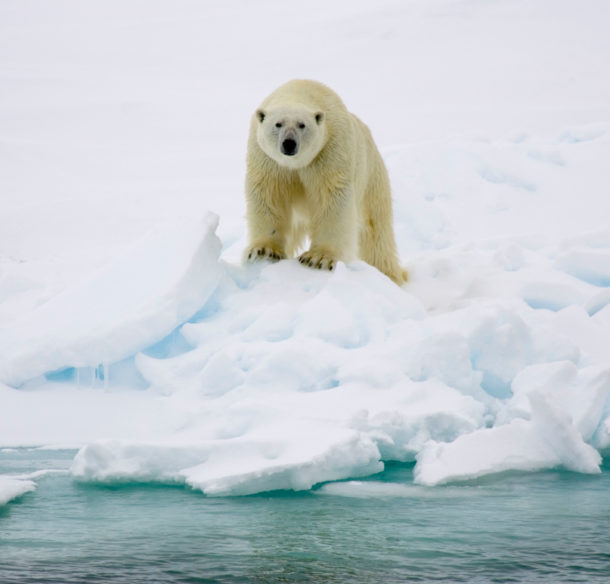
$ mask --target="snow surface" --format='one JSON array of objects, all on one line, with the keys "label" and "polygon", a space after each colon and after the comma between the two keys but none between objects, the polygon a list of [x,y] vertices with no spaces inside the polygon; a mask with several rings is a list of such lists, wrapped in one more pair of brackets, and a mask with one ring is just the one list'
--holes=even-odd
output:
[{"label": "snow surface", "polygon": [[82,367],[115,362],[129,357],[153,340],[167,336],[181,323],[193,316],[214,290],[221,275],[217,262],[221,244],[214,233],[218,219],[210,214],[202,221],[187,223],[160,236],[145,238],[110,266],[68,288],[33,310],[7,331],[0,342],[0,351],[6,358],[0,369],[0,380],[10,385],[19,385],[35,376],[69,367]]},{"label": "snow surface", "polygon": [[[237,0],[213,7],[197,2],[56,2],[31,2],[3,2],[0,19],[0,446],[38,445],[79,448],[70,472],[79,481],[152,481],[185,484],[211,495],[246,494],[275,489],[308,489],[322,482],[321,495],[408,497],[430,486],[512,470],[531,471],[560,467],[576,472],[599,473],[601,457],[610,453],[610,115],[608,7],[607,2],[438,0],[326,3],[314,0],[297,20],[287,4],[271,0],[264,7]],[[389,168],[394,192],[396,237],[411,280],[401,289],[365,263],[340,264],[332,274],[312,271],[291,260],[245,267],[240,260],[245,241],[243,182],[246,135],[250,113],[269,91],[291,77],[310,77],[329,83],[370,126]],[[414,485],[377,485],[351,480],[379,472],[388,460],[415,461]],[[0,502],[33,488],[33,479],[0,477]]]}]

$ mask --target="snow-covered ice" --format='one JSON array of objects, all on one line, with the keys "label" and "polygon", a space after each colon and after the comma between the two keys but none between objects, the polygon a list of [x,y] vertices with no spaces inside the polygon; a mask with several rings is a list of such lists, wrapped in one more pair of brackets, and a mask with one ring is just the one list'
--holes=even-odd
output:
[{"label": "snow-covered ice", "polygon": [[215,288],[220,275],[217,262],[221,244],[214,234],[218,219],[209,213],[203,220],[184,224],[159,236],[145,238],[114,263],[50,299],[6,331],[0,342],[0,351],[5,357],[0,370],[0,381],[17,386],[36,376],[70,367],[89,367],[121,361],[140,349],[166,337],[177,326],[192,316]]},{"label": "snow-covered ice", "polygon": [[[143,15],[136,4],[63,4],[54,12],[33,10],[34,4],[13,4],[0,15],[6,68],[0,69],[0,157],[0,446],[39,445],[80,448],[70,470],[76,481],[182,483],[210,495],[246,494],[275,489],[309,489],[322,482],[324,495],[408,497],[431,486],[514,470],[533,471],[557,467],[595,475],[610,448],[610,80],[602,73],[610,55],[605,2],[592,0],[577,8],[570,1],[346,3],[318,13],[313,5],[298,25],[316,29],[315,43],[306,42],[282,3],[270,2],[271,21],[249,3],[237,1],[212,9],[201,3],[151,4]],[[248,115],[264,95],[289,77],[313,77],[329,83],[371,127],[389,168],[394,192],[396,237],[411,280],[401,289],[365,263],[340,264],[332,274],[309,270],[293,260],[242,266],[241,253],[246,244],[242,187]],[[375,485],[355,480],[381,471],[386,461],[414,462],[414,485]],[[33,479],[0,477],[0,503],[34,488]],[[282,25],[273,41],[256,30],[270,22]],[[274,49],[292,38],[298,44],[288,57]]]},{"label": "snow-covered ice", "polygon": [[[41,382],[53,400],[71,401],[86,419],[104,401],[121,410],[123,422],[108,414],[86,431],[73,422],[60,431],[41,423],[35,409],[50,406],[34,382],[28,382],[29,420],[16,389],[5,388],[5,402],[21,414],[21,435],[59,444],[86,442],[74,460],[71,473],[80,480],[182,482],[209,494],[245,494],[272,489],[308,489],[321,482],[371,475],[383,469],[383,460],[416,461],[415,482],[430,485],[508,470],[536,470],[560,466],[580,472],[599,473],[600,453],[608,442],[607,428],[610,370],[603,360],[610,343],[610,330],[597,322],[603,310],[591,315],[576,303],[557,310],[534,307],[521,292],[539,287],[540,273],[504,260],[505,249],[488,243],[484,254],[476,258],[477,272],[485,272],[487,289],[433,300],[434,309],[426,308],[437,287],[445,289],[457,272],[462,249],[446,255],[441,271],[415,268],[412,283],[401,289],[362,261],[339,266],[333,273],[308,270],[294,260],[243,266],[215,259],[207,265],[214,288],[195,315],[162,341],[153,335],[132,358],[124,380],[119,369],[99,389]],[[200,235],[211,251],[203,256],[212,259],[218,242],[203,228]],[[122,359],[128,353],[130,338],[112,337]],[[573,296],[587,303],[586,285],[575,281]],[[107,345],[103,333],[92,346],[102,352]],[[122,388],[137,376],[143,389]],[[117,312],[122,315],[121,294],[116,294]],[[135,414],[143,400],[148,411]],[[65,361],[65,367],[84,365]]]}]

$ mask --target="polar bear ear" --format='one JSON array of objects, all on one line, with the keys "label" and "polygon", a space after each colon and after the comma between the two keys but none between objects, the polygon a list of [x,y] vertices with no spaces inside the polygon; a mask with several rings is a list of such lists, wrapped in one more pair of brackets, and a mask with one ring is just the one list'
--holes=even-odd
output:
[{"label": "polar bear ear", "polygon": [[260,109],[256,111],[256,115],[260,123],[261,123],[264,121],[266,113],[262,110]]},{"label": "polar bear ear", "polygon": [[318,125],[322,122],[324,118],[324,114],[322,112],[318,112],[314,114],[315,120]]}]

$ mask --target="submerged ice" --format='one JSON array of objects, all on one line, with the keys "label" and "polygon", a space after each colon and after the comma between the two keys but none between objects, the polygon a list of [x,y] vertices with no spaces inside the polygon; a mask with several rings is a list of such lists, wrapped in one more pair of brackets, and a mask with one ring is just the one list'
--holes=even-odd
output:
[{"label": "submerged ice", "polygon": [[0,507],[28,492],[35,490],[35,485],[34,481],[17,477],[7,476],[0,475]]},{"label": "submerged ice", "polygon": [[[534,249],[523,243],[501,241],[467,254],[460,248],[422,254],[411,268],[413,280],[402,289],[362,261],[338,266],[334,273],[310,270],[291,260],[245,266],[221,260],[215,217],[210,215],[175,234],[149,239],[87,283],[74,286],[10,329],[4,339],[8,358],[2,362],[3,444],[27,435],[42,442],[80,444],[71,471],[76,480],[182,483],[211,495],[246,494],[277,489],[309,489],[318,483],[366,476],[382,471],[384,461],[416,461],[414,480],[423,485],[435,485],[510,470],[530,471],[556,467],[587,473],[599,472],[600,454],[610,447],[609,369],[610,321],[607,293],[589,280],[600,272],[599,251],[586,255],[582,241],[564,242],[560,249]],[[94,367],[103,361],[115,374],[99,388],[52,382],[40,376],[59,369]],[[70,410],[60,427],[43,421],[51,403]],[[6,498],[33,485],[4,479],[2,489]],[[578,250],[579,276],[574,274],[573,251]],[[142,389],[130,389],[135,375]],[[21,433],[9,417],[20,419]],[[25,383],[26,391],[10,388]]]}]

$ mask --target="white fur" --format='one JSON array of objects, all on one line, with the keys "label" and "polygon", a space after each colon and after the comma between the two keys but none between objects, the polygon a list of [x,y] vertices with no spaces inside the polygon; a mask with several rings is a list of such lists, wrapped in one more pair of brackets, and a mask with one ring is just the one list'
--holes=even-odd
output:
[{"label": "white fur", "polygon": [[298,257],[302,264],[321,269],[332,269],[337,261],[349,261],[359,256],[401,285],[406,279],[406,272],[399,266],[393,232],[392,204],[387,171],[367,127],[355,116],[348,112],[341,100],[332,90],[317,82],[305,80],[294,80],[283,85],[266,98],[252,117],[248,146],[246,183],[247,217],[251,242],[246,252],[248,260],[265,259],[277,260],[291,256],[301,248],[307,235],[311,243],[310,248]]}]

